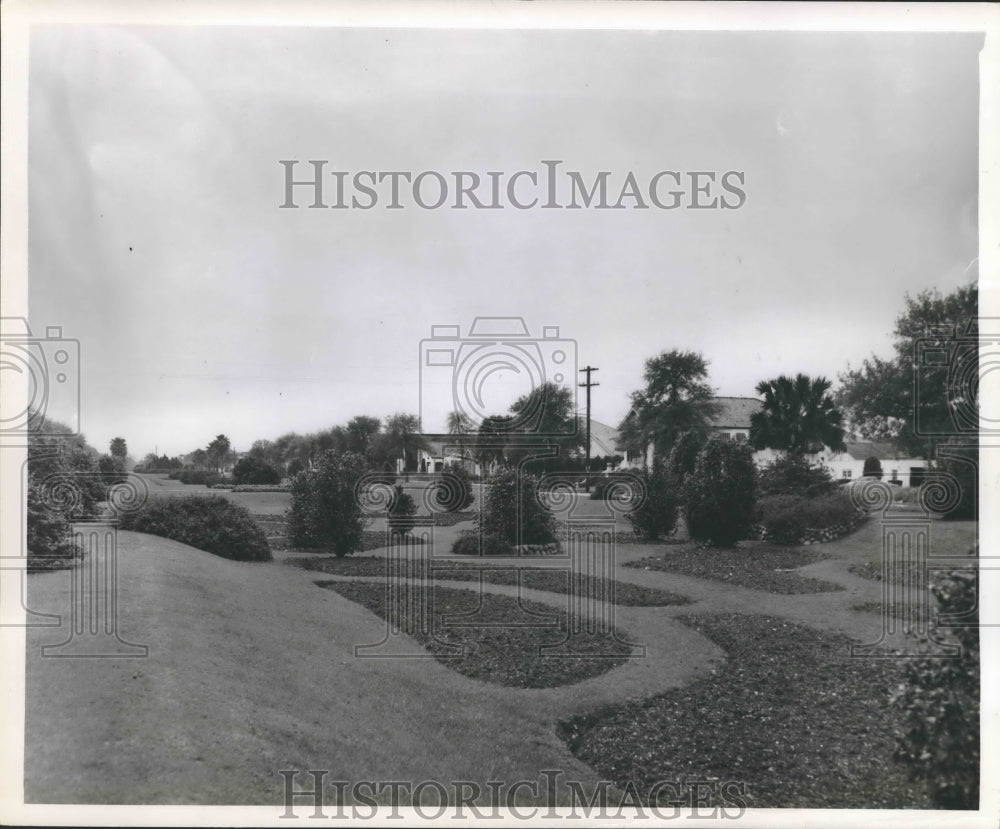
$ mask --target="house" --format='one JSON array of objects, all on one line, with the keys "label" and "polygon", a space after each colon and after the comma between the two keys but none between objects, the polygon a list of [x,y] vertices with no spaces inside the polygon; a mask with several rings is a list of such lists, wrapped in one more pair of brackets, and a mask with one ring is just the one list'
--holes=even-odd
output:
[{"label": "house", "polygon": [[[428,448],[419,450],[417,462],[419,472],[438,472],[450,466],[464,464],[471,474],[480,475],[482,471],[479,459],[483,438],[476,432],[460,434],[423,434]],[[590,458],[609,457],[620,454],[616,448],[620,438],[617,430],[607,424],[591,419],[590,424]],[[582,431],[585,427],[585,421],[579,425]]]},{"label": "house", "polygon": [[[910,457],[900,452],[889,442],[847,442],[845,452],[835,452],[826,447],[822,452],[806,455],[812,464],[825,466],[835,479],[857,479],[863,477],[865,462],[868,458],[877,458],[881,464],[883,480],[899,482],[904,487],[921,485],[928,460]],[[718,411],[711,421],[711,429],[726,439],[740,443],[749,441],[751,415],[763,408],[763,402],[757,398],[737,397],[716,397],[712,399],[718,406]],[[627,458],[622,467],[641,467],[652,463],[654,448],[651,443],[644,452],[628,454],[623,446],[618,449]],[[776,459],[781,453],[771,449],[753,451],[755,465],[761,468]],[[634,410],[626,418],[634,416]]]},{"label": "house", "polygon": [[[717,408],[716,414],[710,419],[710,426],[713,432],[725,439],[741,443],[749,441],[751,415],[763,407],[762,401],[756,398],[719,396],[711,399]],[[626,457],[622,468],[637,468],[651,465],[654,457],[654,446],[650,443],[642,452],[631,452],[623,445],[618,445],[618,452]],[[758,466],[762,466],[774,459],[778,454],[773,449],[754,451],[754,459]],[[618,428],[621,430],[628,419],[635,416],[635,410],[631,410]]]},{"label": "house", "polygon": [[848,442],[846,451],[834,453],[828,449],[816,456],[816,462],[821,464],[829,470],[835,479],[860,479],[864,473],[865,462],[870,458],[878,459],[882,472],[882,480],[893,482],[898,481],[903,487],[918,486],[924,481],[924,474],[929,462],[925,459],[911,457],[899,451],[890,442]]}]

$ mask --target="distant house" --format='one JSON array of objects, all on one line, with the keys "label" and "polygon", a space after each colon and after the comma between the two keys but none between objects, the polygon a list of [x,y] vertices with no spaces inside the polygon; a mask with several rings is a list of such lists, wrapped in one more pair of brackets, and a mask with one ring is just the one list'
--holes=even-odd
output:
[{"label": "distant house", "polygon": [[870,458],[876,458],[880,462],[883,481],[899,481],[903,487],[918,486],[922,483],[929,462],[925,459],[911,457],[897,450],[894,445],[888,442],[849,442],[845,452],[834,453],[827,449],[816,456],[816,462],[826,467],[836,479],[857,479],[863,477],[865,462]]},{"label": "distant house", "polygon": [[[481,443],[481,439],[476,432],[460,434],[423,434],[428,449],[418,451],[418,471],[427,472],[439,472],[450,466],[463,465],[474,475],[482,475],[481,465],[477,459],[479,453],[476,448],[477,443]],[[609,425],[592,419],[590,425],[591,458],[609,457],[620,454],[616,448],[620,440],[618,431]],[[579,425],[582,431],[585,427],[585,421]]]},{"label": "distant house", "polygon": [[[717,405],[717,413],[710,419],[710,429],[725,439],[741,443],[749,441],[751,415],[763,407],[762,401],[756,398],[719,396],[711,399]],[[652,465],[655,452],[653,444],[649,444],[641,452],[628,452],[627,447],[620,445],[618,449],[626,458],[622,465],[633,468]],[[754,460],[759,465],[763,465],[774,459],[778,454],[773,450],[759,450],[754,453]],[[635,416],[635,411],[631,410],[619,427],[619,431],[623,428],[628,419]]]}]

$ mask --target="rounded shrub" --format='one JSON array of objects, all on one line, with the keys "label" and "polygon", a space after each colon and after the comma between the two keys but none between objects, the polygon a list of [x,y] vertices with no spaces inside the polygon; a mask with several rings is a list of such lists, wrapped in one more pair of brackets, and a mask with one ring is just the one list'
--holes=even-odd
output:
[{"label": "rounded shrub", "polygon": [[556,528],[554,515],[538,499],[538,479],[531,474],[508,468],[490,478],[484,488],[483,505],[479,518],[479,528],[484,536],[494,536],[510,545],[527,544],[548,544],[556,540]]},{"label": "rounded shrub", "polygon": [[685,516],[691,538],[720,546],[730,546],[751,535],[755,523],[756,474],[749,446],[718,439],[709,441],[700,452],[694,470],[684,483]]},{"label": "rounded shrub", "polygon": [[841,490],[821,497],[809,498],[793,495],[771,495],[760,499],[757,505],[757,519],[768,540],[780,544],[794,544],[800,542],[810,533],[814,534],[835,528],[841,528],[840,534],[844,534],[857,523],[858,511],[850,497]]},{"label": "rounded shrub", "polygon": [[647,540],[656,540],[672,534],[676,526],[678,507],[678,497],[666,464],[654,461],[652,471],[643,473],[643,481],[645,485],[645,497],[639,506],[627,515],[636,535]]},{"label": "rounded shrub", "polygon": [[281,482],[281,472],[262,459],[252,456],[247,456],[239,460],[234,466],[232,476],[234,483],[240,485],[275,485]]},{"label": "rounded shrub", "polygon": [[704,436],[696,430],[688,430],[680,435],[672,448],[667,461],[667,472],[677,488],[682,487],[688,476],[694,472],[699,455],[706,442]]},{"label": "rounded shrub", "polygon": [[190,495],[179,497],[166,497],[151,499],[139,511],[125,514],[120,523],[121,528],[165,537],[225,558],[243,561],[269,561],[272,557],[265,533],[256,523],[247,509],[221,496]]},{"label": "rounded shrub", "polygon": [[436,506],[444,511],[455,512],[467,509],[471,506],[475,499],[471,475],[465,467],[460,465],[456,465],[447,467],[442,474],[442,486],[436,488],[433,498]]},{"label": "rounded shrub", "polygon": [[364,456],[351,452],[341,453],[331,450],[321,456],[313,469],[301,472],[292,483],[292,502],[288,514],[288,538],[292,546],[307,548],[328,547],[338,556],[344,556],[360,549],[368,519],[361,508],[356,491],[357,484],[366,471]]},{"label": "rounded shrub", "polygon": [[495,536],[482,536],[475,530],[462,532],[452,546],[452,553],[459,555],[469,555],[473,556],[484,555],[488,556],[495,555],[499,556],[512,554],[514,550],[513,545]]},{"label": "rounded shrub", "polygon": [[760,496],[796,496],[810,498],[829,494],[837,490],[838,486],[826,468],[819,466],[812,466],[804,456],[793,453],[787,453],[767,465],[760,473],[758,479],[758,491]]}]

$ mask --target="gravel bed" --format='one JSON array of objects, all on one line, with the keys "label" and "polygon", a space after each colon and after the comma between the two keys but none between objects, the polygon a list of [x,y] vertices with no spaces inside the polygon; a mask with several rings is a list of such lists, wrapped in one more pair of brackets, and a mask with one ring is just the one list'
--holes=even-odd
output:
[{"label": "gravel bed", "polygon": [[904,769],[891,759],[897,733],[903,730],[903,716],[889,705],[890,693],[902,680],[905,660],[849,658],[847,638],[820,633],[776,617],[722,614],[679,619],[712,639],[726,651],[729,661],[707,678],[649,699],[612,706],[561,722],[556,730],[576,756],[622,788],[630,782],[645,792],[658,780],[709,779],[744,782],[747,805],[757,808],[931,808],[924,787],[909,781]]},{"label": "gravel bed", "polygon": [[[426,612],[424,591],[416,591],[414,603],[401,603],[405,614],[400,620],[401,629],[420,643],[441,663],[467,677],[499,685],[523,688],[545,688],[569,685],[604,674],[628,661],[632,648],[607,635],[593,634],[570,635],[567,631],[566,615],[539,603],[520,601],[516,598],[434,585],[431,599],[432,631],[422,631],[404,611],[412,610],[419,617]],[[387,618],[387,600],[385,584],[360,581],[318,581],[317,584],[365,607],[383,618]],[[473,614],[475,618],[463,620],[461,626],[446,626],[447,618]],[[541,647],[561,645],[560,654],[542,653]]]},{"label": "gravel bed", "polygon": [[758,544],[753,546],[733,548],[718,548],[686,545],[676,547],[664,554],[624,563],[625,567],[672,572],[694,577],[708,579],[778,594],[803,594],[838,591],[845,589],[840,585],[822,580],[805,577],[793,570],[828,558],[823,554],[798,548]]},{"label": "gravel bed", "polygon": [[[459,562],[442,562],[433,563],[432,572],[435,578],[457,581],[483,581],[493,584],[515,586],[561,594],[570,593],[571,575],[567,570],[518,566],[499,566],[483,568]],[[647,606],[651,607],[690,604],[690,599],[682,595],[659,589],[596,577],[586,579],[578,574],[572,581],[574,595],[589,597],[605,596],[613,588],[615,604],[623,606]],[[387,561],[381,557],[297,558],[287,560],[286,564],[333,575],[359,577],[385,577]],[[412,567],[409,562],[401,562],[403,574],[413,573],[426,578],[425,569]]]}]

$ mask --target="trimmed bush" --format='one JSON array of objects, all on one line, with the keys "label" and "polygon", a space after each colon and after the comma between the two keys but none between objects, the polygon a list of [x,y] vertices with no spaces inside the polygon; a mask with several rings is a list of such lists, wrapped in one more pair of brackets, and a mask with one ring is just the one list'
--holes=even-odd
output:
[{"label": "trimmed bush", "polygon": [[678,499],[666,465],[654,461],[652,473],[642,473],[645,486],[645,500],[627,516],[636,535],[644,540],[656,540],[671,534],[676,526],[678,506]]},{"label": "trimmed bush", "polygon": [[556,540],[555,517],[538,499],[538,480],[533,475],[515,470],[504,470],[489,479],[484,489],[483,508],[479,517],[479,531],[486,536],[493,536],[511,545],[524,544],[548,544]]},{"label": "trimmed bush", "polygon": [[682,487],[688,476],[694,472],[697,463],[698,457],[706,442],[702,434],[694,430],[688,430],[679,436],[670,453],[667,463],[667,471],[678,490]]},{"label": "trimmed bush", "polygon": [[362,510],[355,489],[358,482],[367,470],[364,456],[351,452],[341,453],[331,450],[321,456],[312,470],[301,472],[292,483],[292,503],[288,513],[288,538],[292,547],[315,548],[320,547],[332,549],[337,556],[344,556],[360,549],[368,520]]},{"label": "trimmed bush", "polygon": [[393,501],[387,515],[389,531],[406,533],[414,527],[414,517],[417,511],[417,506],[412,496],[405,492],[401,485],[395,485]]},{"label": "trimmed bush", "polygon": [[906,660],[906,680],[894,695],[893,704],[905,712],[906,732],[899,737],[894,758],[908,767],[912,779],[925,781],[936,806],[945,809],[976,810],[979,804],[980,749],[979,736],[980,704],[980,652],[978,627],[974,612],[977,605],[977,574],[970,570],[955,570],[942,575],[932,587],[940,614],[964,615],[962,627],[937,628],[935,639],[961,645],[961,656],[953,658],[930,657]]},{"label": "trimmed bush", "polygon": [[225,558],[242,561],[269,561],[272,557],[266,536],[248,510],[221,496],[190,495],[179,497],[167,497],[151,499],[139,511],[125,514],[121,520],[120,528],[166,537]]},{"label": "trimmed bush", "polygon": [[719,546],[731,546],[740,540],[750,537],[755,521],[756,475],[750,446],[713,438],[699,453],[694,471],[687,479],[684,486],[685,515],[689,532],[692,538]]},{"label": "trimmed bush", "polygon": [[476,531],[465,531],[459,535],[452,547],[452,554],[477,556],[481,554],[486,556],[497,555],[511,555],[515,551],[513,545],[494,536],[486,536],[482,538],[482,544],[480,544],[480,534]]},{"label": "trimmed bush", "polygon": [[616,483],[621,481],[626,482],[631,482],[631,473],[615,472],[594,479],[593,486],[589,496],[590,500],[607,500],[614,492]]},{"label": "trimmed bush", "polygon": [[874,477],[880,479],[883,477],[883,471],[881,461],[876,456],[869,456],[864,463],[862,475],[864,477]]},{"label": "trimmed bush", "polygon": [[470,472],[461,465],[447,467],[443,473],[444,487],[436,491],[434,497],[434,503],[443,510],[449,512],[455,512],[468,509],[475,500]]},{"label": "trimmed bush", "polygon": [[819,536],[825,531],[834,529],[848,531],[858,523],[860,517],[859,512],[848,495],[840,490],[828,495],[815,498],[808,498],[792,495],[770,495],[759,500],[757,507],[757,518],[767,540],[780,544],[796,544],[812,536]]},{"label": "trimmed bush", "polygon": [[769,463],[760,473],[758,480],[758,492],[761,497],[784,495],[811,498],[829,494],[837,490],[837,484],[825,467],[813,466],[801,455],[789,453]]},{"label": "trimmed bush", "polygon": [[[977,515],[978,487],[978,449],[972,446],[964,446],[950,439],[947,443],[938,448],[939,460],[935,462],[934,467],[943,470],[956,478],[961,491],[959,500],[954,509],[945,516],[946,519],[957,520],[975,519]],[[955,454],[949,458],[946,454],[949,450]]]},{"label": "trimmed bush", "polygon": [[262,459],[252,456],[247,456],[239,460],[234,466],[232,476],[234,484],[251,485],[275,485],[280,483],[282,476],[278,469],[272,466]]}]

